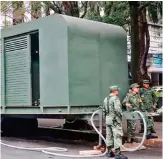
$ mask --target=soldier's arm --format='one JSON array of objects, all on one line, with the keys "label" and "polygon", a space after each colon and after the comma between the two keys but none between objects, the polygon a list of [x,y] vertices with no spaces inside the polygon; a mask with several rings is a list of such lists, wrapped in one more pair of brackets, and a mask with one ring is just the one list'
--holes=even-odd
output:
[{"label": "soldier's arm", "polygon": [[153,89],[152,91],[153,102],[153,106],[156,106],[159,99],[156,95],[155,91]]},{"label": "soldier's arm", "polygon": [[119,97],[115,98],[114,102],[113,105],[114,103],[114,107],[116,114],[120,117],[122,117],[122,108],[119,98],[117,98]]},{"label": "soldier's arm", "polygon": [[140,111],[145,112],[146,111],[143,103],[141,98],[140,97],[141,102],[140,100]]},{"label": "soldier's arm", "polygon": [[127,103],[129,103],[128,93],[122,102],[123,103],[121,104],[126,106]]},{"label": "soldier's arm", "polygon": [[131,95],[127,94],[122,103],[122,105],[128,108],[132,108],[131,104],[130,103],[130,96]]},{"label": "soldier's arm", "polygon": [[154,116],[157,114],[158,115],[162,115],[163,113],[163,106],[159,109],[155,111],[157,112],[153,112],[149,113],[149,115]]},{"label": "soldier's arm", "polygon": [[107,111],[107,97],[106,97],[103,102],[103,111],[106,115]]},{"label": "soldier's arm", "polygon": [[142,99],[141,95],[143,94],[142,89],[140,89],[139,97],[140,99],[140,103],[139,107],[140,111],[145,112],[146,111],[144,105],[142,101]]},{"label": "soldier's arm", "polygon": [[156,111],[156,113],[160,115],[163,114],[163,105],[161,108]]}]

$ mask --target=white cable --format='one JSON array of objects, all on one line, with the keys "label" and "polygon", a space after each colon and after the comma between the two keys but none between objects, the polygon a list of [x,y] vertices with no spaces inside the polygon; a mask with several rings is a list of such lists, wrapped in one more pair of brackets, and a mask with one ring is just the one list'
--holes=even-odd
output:
[{"label": "white cable", "polygon": [[[106,148],[104,153],[96,155],[82,155],[84,156],[80,155],[70,155],[60,154],[54,153],[47,151],[43,150],[42,152],[46,154],[57,156],[67,157],[76,158],[83,158],[88,157],[86,158],[91,157],[100,157],[104,156],[107,152],[107,148]],[[106,145],[106,141],[104,137],[98,130],[95,126],[93,120],[93,119],[95,115],[96,114],[101,110],[96,110],[92,115],[90,121],[91,119],[91,123],[96,132],[97,132],[104,141]]]},{"label": "white cable", "polygon": [[[106,148],[104,153],[96,155],[69,155],[56,153],[50,152],[48,151],[58,151],[62,152],[69,151],[66,148],[56,147],[39,148],[34,148],[20,147],[16,146],[3,143],[2,142],[0,139],[0,144],[4,146],[6,146],[12,148],[24,150],[33,151],[40,151],[46,154],[57,156],[64,157],[78,158],[93,157],[99,157],[104,156],[107,152],[107,148]],[[141,112],[137,111],[133,112],[135,113],[139,113],[142,118],[144,123],[144,131],[145,129],[143,136],[142,143],[141,141],[140,145],[133,149],[129,149],[123,146],[122,146],[125,150],[130,151],[136,151],[143,143],[145,139],[146,131],[147,128],[146,123],[144,116]],[[99,131],[96,127],[93,121],[93,119],[95,115],[96,114],[101,110],[96,110],[92,115],[90,120],[92,125],[95,130],[104,141],[107,146],[106,141],[106,139],[104,137]]]},{"label": "white cable", "polygon": [[[95,157],[99,157],[103,156],[107,153],[107,149],[105,149],[105,152],[101,154],[95,155],[70,155],[57,153],[49,152],[52,151],[60,151],[64,152],[68,150],[64,148],[55,147],[39,148],[34,148],[20,147],[7,144],[3,143],[0,140],[0,144],[8,147],[18,149],[32,151],[40,151],[46,154],[57,156],[64,157],[76,158]],[[106,141],[102,134],[101,134],[95,126],[93,122],[93,117],[94,119],[95,114],[99,112],[99,110],[98,110],[94,112],[91,117],[91,123],[93,123],[93,126],[98,134],[99,134],[106,144]]]},{"label": "white cable", "polygon": [[138,146],[134,148],[129,148],[131,149],[124,147],[122,144],[121,146],[124,150],[129,151],[135,151],[140,148],[143,144],[146,137],[147,130],[147,126],[144,115],[139,111],[135,111],[132,113],[138,113],[141,117],[143,121],[144,125],[144,132],[141,142]]},{"label": "white cable", "polygon": [[66,148],[54,147],[50,147],[40,148],[36,148],[22,147],[11,145],[3,143],[0,141],[0,144],[4,146],[6,146],[12,148],[23,150],[36,151],[40,151],[47,150],[56,151],[65,152],[68,150]]}]

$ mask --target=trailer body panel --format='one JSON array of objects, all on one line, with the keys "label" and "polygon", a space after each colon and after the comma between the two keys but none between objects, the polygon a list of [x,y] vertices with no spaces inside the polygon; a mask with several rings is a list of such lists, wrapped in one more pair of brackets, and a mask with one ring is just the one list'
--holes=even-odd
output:
[{"label": "trailer body panel", "polygon": [[[56,15],[58,14],[46,17],[31,21],[32,22],[21,24],[2,30],[2,102],[1,107],[3,114],[52,114],[61,114],[59,115],[68,114],[91,114],[98,106],[103,104],[103,100],[109,93],[109,87],[112,85],[117,85],[121,88],[120,97],[122,99],[128,90],[128,78],[127,55],[127,37],[125,31],[121,27],[113,25],[62,15]],[[28,88],[25,89],[29,96],[24,97],[13,95],[14,100],[18,100],[23,102],[8,104],[6,92],[13,92],[17,89],[10,90],[8,80],[6,77],[6,70],[9,67],[5,57],[7,53],[4,48],[5,40],[9,38],[13,38],[23,36],[28,36],[30,41],[34,38],[32,34],[38,33],[39,49],[39,62],[32,61],[33,56],[31,53],[34,48],[33,44],[29,43],[28,45],[31,50],[24,50],[24,57],[21,53],[23,49],[19,52],[15,52],[15,57],[17,56],[15,62],[19,64],[19,56],[24,59],[28,68],[26,72],[28,75]],[[32,82],[37,76],[29,78],[33,74],[29,70],[33,67],[35,67],[35,73],[38,73],[39,89],[36,94],[39,92],[39,106],[33,105],[32,97],[34,96],[31,94],[36,92],[31,89],[38,87],[32,87]],[[16,74],[21,72],[17,69],[11,68],[11,73],[16,79]],[[12,56],[8,56],[7,59],[13,59]],[[18,92],[23,94],[24,90]],[[30,68],[31,63],[35,63]],[[21,83],[17,85],[21,87]],[[17,84],[15,80],[15,85]]]}]

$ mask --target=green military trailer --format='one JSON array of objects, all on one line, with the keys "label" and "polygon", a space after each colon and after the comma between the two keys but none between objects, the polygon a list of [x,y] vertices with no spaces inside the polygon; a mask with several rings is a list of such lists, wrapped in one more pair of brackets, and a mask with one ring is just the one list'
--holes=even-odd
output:
[{"label": "green military trailer", "polygon": [[121,88],[120,95],[121,99],[126,94],[128,87],[128,74],[127,51],[127,42],[126,33],[121,27],[109,24],[62,15],[56,14],[21,24],[3,29],[1,33],[2,53],[2,64],[1,68],[2,76],[2,84],[1,113],[2,117],[40,118],[63,118],[68,119],[77,117],[84,119],[88,118],[103,102],[103,99],[109,94],[109,86],[113,85],[117,85]]}]

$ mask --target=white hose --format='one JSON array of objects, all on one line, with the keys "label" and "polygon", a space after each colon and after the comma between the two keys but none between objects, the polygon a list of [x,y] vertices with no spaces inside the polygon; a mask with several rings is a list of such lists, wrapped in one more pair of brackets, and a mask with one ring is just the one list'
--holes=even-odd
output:
[{"label": "white hose", "polygon": [[[49,152],[50,151],[57,151],[64,152],[69,151],[66,148],[56,147],[39,148],[34,148],[20,147],[12,145],[7,144],[3,143],[0,139],[0,144],[4,146],[6,146],[12,148],[23,150],[34,151],[40,151],[46,154],[57,156],[64,157],[78,158],[93,157],[99,157],[104,156],[107,152],[107,148],[106,148],[104,153],[96,155],[69,155],[57,153]],[[136,151],[143,143],[145,139],[146,131],[147,128],[146,123],[144,116],[141,112],[137,111],[133,112],[135,113],[139,113],[142,118],[144,123],[144,131],[145,129],[143,136],[142,143],[141,141],[140,145],[133,149],[129,149],[124,147],[124,146],[122,146],[123,148],[124,149],[128,151]],[[105,145],[107,145],[106,143],[106,139],[104,137],[99,131],[96,127],[93,121],[93,119],[95,115],[96,114],[101,110],[96,110],[92,115],[90,120],[92,125],[95,130],[104,141],[105,143]]]},{"label": "white hose", "polygon": [[132,113],[138,113],[141,117],[143,121],[144,125],[144,132],[141,142],[138,146],[134,148],[129,148],[131,149],[124,147],[122,144],[121,146],[124,150],[129,151],[135,151],[140,148],[143,144],[146,137],[147,129],[147,125],[143,114],[139,111],[135,111]]}]

